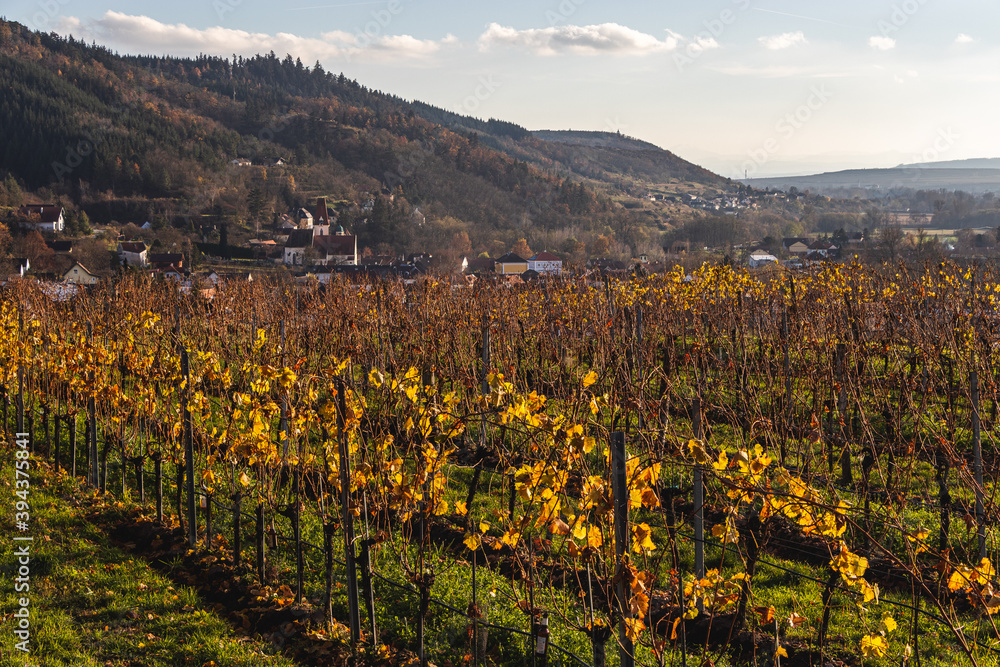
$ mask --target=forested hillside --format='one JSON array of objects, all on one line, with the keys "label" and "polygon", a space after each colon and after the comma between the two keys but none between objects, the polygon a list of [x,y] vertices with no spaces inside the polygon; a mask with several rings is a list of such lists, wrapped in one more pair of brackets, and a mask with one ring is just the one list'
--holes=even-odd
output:
[{"label": "forested hillside", "polygon": [[[85,210],[93,222],[151,221],[194,229],[193,221],[235,223],[235,239],[269,229],[277,215],[324,195],[337,204],[343,223],[359,235],[362,246],[393,252],[449,246],[462,251],[499,251],[523,237],[534,247],[574,253],[599,239],[615,241],[621,251],[640,252],[659,243],[660,230],[613,201],[627,184],[622,174],[668,176],[671,163],[679,179],[702,178],[713,187],[722,180],[665,152],[655,170],[647,167],[655,151],[645,150],[626,157],[620,149],[550,143],[509,122],[468,118],[369,89],[344,75],[272,53],[251,58],[203,56],[193,59],[117,55],[102,47],[34,32],[14,22],[0,25],[0,77],[6,91],[0,99],[0,121],[7,132],[0,151],[0,175],[13,177],[29,199],[56,199],[70,209]],[[0,205],[17,205],[24,196],[3,189]],[[250,160],[250,165],[236,166],[236,159]]]}]

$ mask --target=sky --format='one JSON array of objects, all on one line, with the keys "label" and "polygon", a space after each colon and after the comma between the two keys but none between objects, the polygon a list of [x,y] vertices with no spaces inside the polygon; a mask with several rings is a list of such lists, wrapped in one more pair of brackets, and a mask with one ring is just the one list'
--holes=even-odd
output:
[{"label": "sky", "polygon": [[500,118],[529,128],[615,131],[648,141],[727,177],[792,175],[844,169],[889,167],[904,163],[1000,156],[1000,134],[996,122],[1000,94],[1000,2],[982,0],[842,0],[835,2],[775,0],[510,0],[289,0],[281,3],[258,0],[129,0],[4,0],[3,16],[36,29],[93,41],[123,53],[186,56],[285,53],[357,80],[364,86],[482,118]]}]

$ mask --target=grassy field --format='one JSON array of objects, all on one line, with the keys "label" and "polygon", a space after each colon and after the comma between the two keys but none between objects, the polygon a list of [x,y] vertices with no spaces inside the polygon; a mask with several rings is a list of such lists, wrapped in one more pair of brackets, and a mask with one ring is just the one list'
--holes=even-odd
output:
[{"label": "grassy field", "polygon": [[[25,534],[15,530],[13,514],[14,449],[7,443],[0,448],[0,492],[5,510],[0,522],[0,535],[4,535],[0,555],[0,566],[5,574],[0,601],[4,621],[0,625],[0,665],[63,665],[75,667],[129,667],[141,665],[175,665],[248,667],[254,665],[289,666],[295,664],[280,655],[269,642],[240,635],[200,601],[194,589],[177,583],[138,558],[111,544],[107,536],[82,516],[103,503],[120,504],[113,496],[99,497],[80,488],[78,481],[41,466],[31,476],[30,528]],[[16,594],[7,576],[17,568],[14,535],[31,535],[30,590],[30,641],[27,654],[14,648],[15,613],[21,593]]]}]

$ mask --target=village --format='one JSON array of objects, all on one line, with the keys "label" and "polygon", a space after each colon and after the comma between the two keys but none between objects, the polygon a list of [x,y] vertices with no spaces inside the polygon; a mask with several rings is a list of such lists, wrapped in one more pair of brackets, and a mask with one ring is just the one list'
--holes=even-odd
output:
[{"label": "village", "polygon": [[[515,285],[570,275],[587,277],[626,276],[636,273],[656,273],[716,256],[719,261],[756,270],[775,268],[800,270],[870,249],[873,241],[861,232],[827,235],[772,238],[721,248],[703,246],[686,240],[676,240],[664,246],[662,255],[653,259],[644,254],[631,258],[587,257],[584,262],[569,263],[560,254],[544,250],[532,253],[523,240],[495,259],[486,253],[442,256],[428,251],[401,255],[378,254],[367,248],[359,248],[358,236],[338,222],[338,211],[323,197],[316,197],[311,207],[300,206],[277,217],[273,230],[230,247],[225,242],[214,244],[192,244],[186,253],[175,242],[168,248],[156,238],[150,245],[151,222],[95,229],[91,237],[68,239],[67,211],[57,204],[24,204],[7,223],[22,238],[34,234],[34,242],[22,243],[14,249],[35,248],[35,256],[16,256],[8,260],[5,273],[8,278],[33,278],[43,283],[91,286],[122,271],[134,271],[177,282],[182,289],[213,289],[221,279],[279,276],[297,281],[326,283],[340,276],[356,282],[380,279],[413,282],[421,276],[434,274],[460,285],[471,285],[481,279]],[[102,252],[110,257],[110,269],[91,267],[109,264]],[[732,204],[753,206],[753,202],[735,200]],[[44,267],[39,265],[39,252],[45,257]],[[204,253],[194,247],[210,249]]]}]

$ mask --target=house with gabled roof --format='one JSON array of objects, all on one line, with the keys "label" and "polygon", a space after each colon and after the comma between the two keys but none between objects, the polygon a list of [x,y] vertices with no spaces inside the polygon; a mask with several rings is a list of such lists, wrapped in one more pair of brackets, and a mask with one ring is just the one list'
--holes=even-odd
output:
[{"label": "house with gabled roof", "polygon": [[20,223],[29,229],[34,229],[41,232],[60,232],[64,230],[64,207],[54,204],[26,204],[19,209],[18,214],[22,219]]},{"label": "house with gabled roof", "polygon": [[809,245],[809,255],[816,253],[823,258],[835,256],[838,250],[838,247],[828,241],[818,240]]},{"label": "house with gabled roof", "polygon": [[88,270],[77,260],[63,276],[63,281],[79,285],[94,285],[98,283],[101,278]]},{"label": "house with gabled roof", "polygon": [[747,263],[750,268],[757,268],[772,263],[777,264],[779,260],[777,257],[763,249],[759,249],[752,252],[749,256]]},{"label": "house with gabled roof", "polygon": [[544,251],[536,254],[528,260],[528,270],[534,271],[541,275],[560,275],[562,268],[562,260],[558,257],[548,252]]},{"label": "house with gabled roof", "polygon": [[313,243],[317,250],[317,263],[324,265],[357,265],[357,237],[346,233],[342,226],[338,226],[336,232],[331,235],[313,236]]},{"label": "house with gabled roof", "polygon": [[495,272],[502,275],[519,275],[528,270],[528,261],[515,253],[509,252],[496,260],[495,267]]},{"label": "house with gabled roof", "polygon": [[311,229],[295,229],[290,232],[284,247],[283,263],[287,265],[303,265],[305,262],[305,256],[308,249],[312,247],[313,243],[313,230]]},{"label": "house with gabled roof", "polygon": [[120,261],[125,265],[132,267],[145,267],[147,264],[147,256],[148,250],[144,242],[140,241],[120,241],[117,250]]},{"label": "house with gabled roof", "polygon": [[782,241],[782,248],[787,252],[794,254],[803,254],[807,252],[812,239],[805,237],[785,237]]}]

